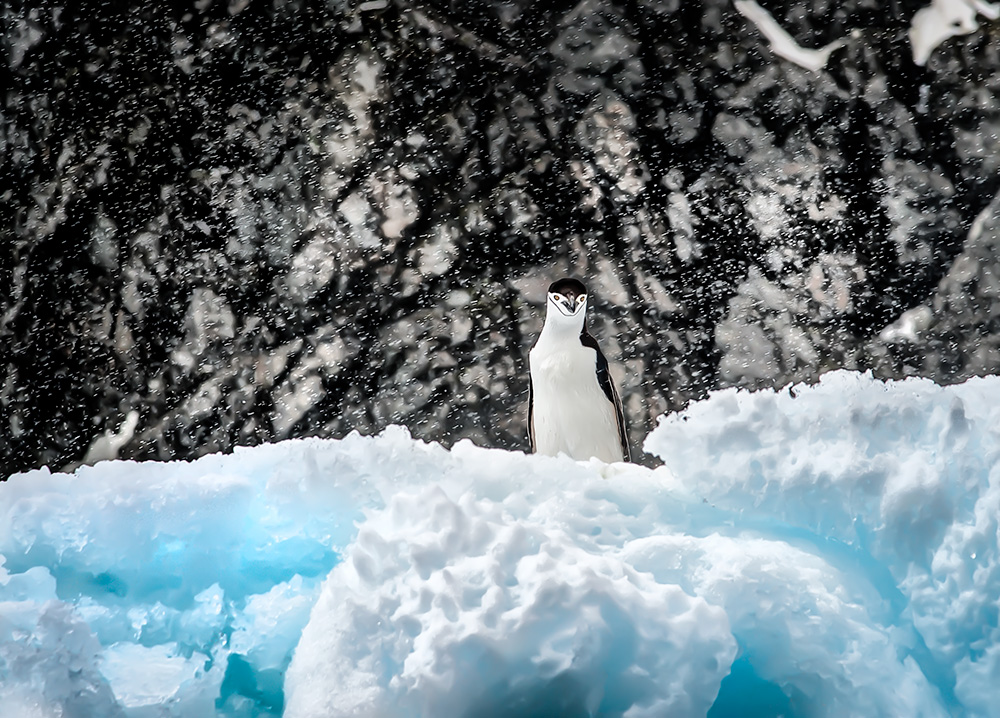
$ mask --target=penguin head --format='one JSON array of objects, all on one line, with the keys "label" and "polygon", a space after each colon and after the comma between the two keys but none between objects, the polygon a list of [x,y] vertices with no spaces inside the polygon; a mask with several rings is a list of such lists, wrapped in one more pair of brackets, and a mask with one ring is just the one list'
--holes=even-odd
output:
[{"label": "penguin head", "polygon": [[563,278],[551,284],[548,289],[547,298],[547,311],[546,315],[561,323],[570,322],[575,325],[581,323],[586,313],[587,301],[587,289],[583,283],[573,278]]}]

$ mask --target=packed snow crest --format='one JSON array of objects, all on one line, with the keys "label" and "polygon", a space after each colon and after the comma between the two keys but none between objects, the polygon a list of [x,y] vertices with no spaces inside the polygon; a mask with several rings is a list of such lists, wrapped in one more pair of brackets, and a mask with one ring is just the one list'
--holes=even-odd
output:
[{"label": "packed snow crest", "polygon": [[1000,670],[998,517],[1000,513],[1000,378],[973,379],[952,388],[914,379],[893,383],[837,371],[814,386],[753,393],[728,389],[661,421],[644,446],[665,462],[660,469],[524,455],[460,443],[451,450],[413,440],[399,427],[374,437],[282,442],[184,463],[105,462],[70,475],[33,471],[0,483],[0,704],[6,717],[369,716],[383,718],[742,716],[1000,716],[996,687]]}]

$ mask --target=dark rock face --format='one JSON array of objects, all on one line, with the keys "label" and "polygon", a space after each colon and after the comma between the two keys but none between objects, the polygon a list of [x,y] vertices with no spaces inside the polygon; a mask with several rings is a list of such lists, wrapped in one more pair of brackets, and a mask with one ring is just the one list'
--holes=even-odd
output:
[{"label": "dark rock face", "polygon": [[891,378],[915,373],[946,382],[995,371],[1000,357],[997,247],[1000,129],[1000,24],[993,22],[936,46],[924,67],[914,63],[907,30],[920,3],[765,4],[778,23],[802,46],[815,49],[842,39],[823,69],[815,73],[777,56],[756,26],[727,2],[431,2],[225,3],[200,0],[184,10],[115,2],[35,10],[5,3],[0,208],[4,258],[0,263],[0,475],[45,464],[58,467],[110,457],[176,459],[294,436],[339,436],[401,422],[426,439],[525,449],[526,355],[541,324],[544,289],[559,274],[574,273],[593,287],[591,329],[615,364],[636,444],[659,415],[721,386],[777,386],[848,366]]}]

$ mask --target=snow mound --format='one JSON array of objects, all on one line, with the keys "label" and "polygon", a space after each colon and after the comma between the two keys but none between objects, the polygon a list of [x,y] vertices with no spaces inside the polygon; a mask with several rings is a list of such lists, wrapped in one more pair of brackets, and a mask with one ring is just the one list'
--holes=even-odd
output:
[{"label": "snow mound", "polygon": [[682,477],[687,490],[733,518],[734,526],[762,532],[805,547],[852,578],[843,584],[869,592],[857,598],[892,635],[895,650],[916,665],[941,694],[937,701],[954,710],[957,705],[972,715],[1000,715],[1000,706],[991,698],[1000,670],[1000,631],[997,624],[1000,589],[1000,430],[1000,377],[974,378],[959,386],[941,387],[922,379],[883,383],[864,375],[834,371],[813,388],[794,387],[782,392],[722,391],[681,415],[663,418],[644,446],[662,458]]},{"label": "snow mound", "polygon": [[[617,554],[618,541],[603,538],[599,520],[582,533],[567,520],[594,500],[611,501],[598,470],[582,474],[577,492],[565,498],[554,492],[529,502],[521,492],[490,500],[469,487],[453,500],[439,486],[402,492],[366,521],[344,562],[333,571],[302,637],[287,677],[289,717],[339,715],[418,716],[705,715],[737,651],[723,611],[673,585],[636,571]],[[543,482],[544,471],[529,477]]]},{"label": "snow mound", "polygon": [[666,462],[661,469],[531,456],[458,444],[452,451],[415,441],[400,427],[376,437],[284,442],[186,463],[107,462],[66,475],[30,471],[0,485],[0,701],[5,715],[158,717],[517,716],[999,716],[994,687],[1000,671],[1000,552],[1000,377],[944,388],[919,379],[887,384],[845,372],[826,375],[818,385],[777,392],[723,391],[660,423],[645,445]]}]

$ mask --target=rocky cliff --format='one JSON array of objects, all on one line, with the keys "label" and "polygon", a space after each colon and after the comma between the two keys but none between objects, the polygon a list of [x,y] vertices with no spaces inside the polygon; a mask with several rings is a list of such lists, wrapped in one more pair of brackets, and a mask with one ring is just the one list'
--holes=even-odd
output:
[{"label": "rocky cliff", "polygon": [[296,436],[337,436],[401,423],[422,438],[525,449],[526,354],[541,324],[545,286],[555,277],[572,272],[593,287],[591,328],[615,365],[636,444],[658,416],[722,386],[781,386],[845,366],[892,378],[916,373],[947,384],[1000,366],[998,227],[1000,220],[1000,7],[973,1],[813,3],[651,0],[551,2],[473,0],[280,2],[198,0],[165,8],[134,2],[4,7],[0,203],[0,475],[44,464],[57,468],[110,457],[178,458]]}]

